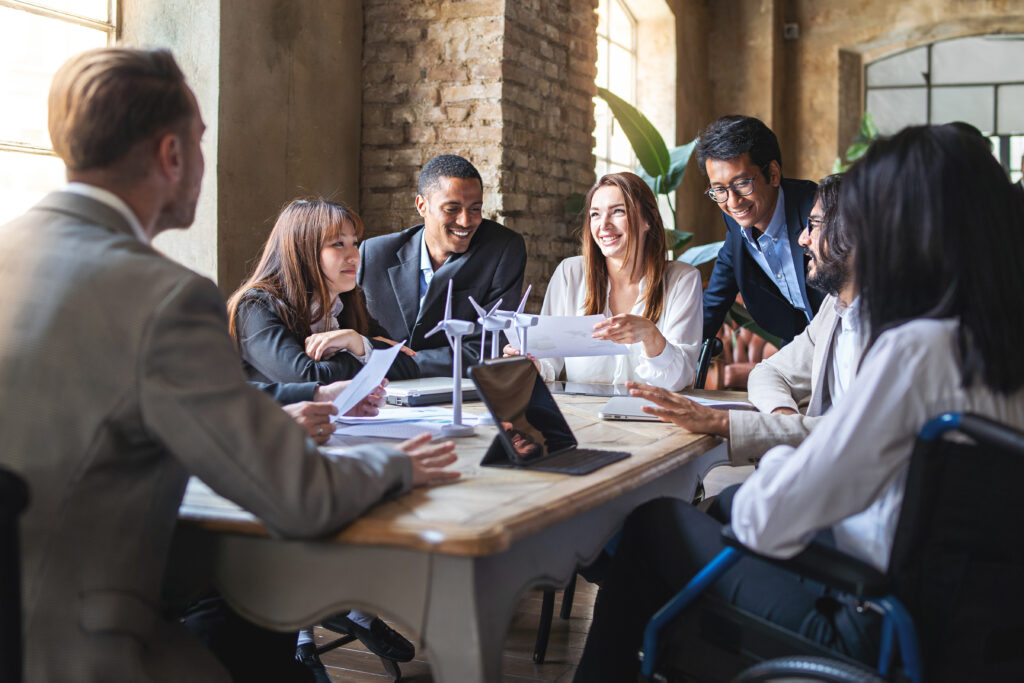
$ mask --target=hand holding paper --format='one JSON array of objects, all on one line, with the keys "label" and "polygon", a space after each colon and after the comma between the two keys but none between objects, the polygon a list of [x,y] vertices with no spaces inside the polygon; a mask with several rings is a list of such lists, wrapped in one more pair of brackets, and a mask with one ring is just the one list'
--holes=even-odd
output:
[{"label": "hand holding paper", "polygon": [[338,415],[344,415],[381,384],[405,341],[405,340],[387,349],[377,349],[371,355],[368,361],[347,386],[333,401],[338,410]]},{"label": "hand holding paper", "polygon": [[[628,349],[625,345],[604,339],[593,338],[595,324],[604,320],[605,316],[593,315],[591,316],[537,316],[538,322],[529,332],[529,354],[536,358],[548,358],[628,354]],[[514,327],[504,331],[510,343],[517,348],[522,348],[518,337],[519,329]]]}]

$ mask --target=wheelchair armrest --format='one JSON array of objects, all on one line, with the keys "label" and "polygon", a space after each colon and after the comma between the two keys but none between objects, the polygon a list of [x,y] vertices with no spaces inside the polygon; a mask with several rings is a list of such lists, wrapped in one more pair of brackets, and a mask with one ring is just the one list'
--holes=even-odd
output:
[{"label": "wheelchair armrest", "polygon": [[767,562],[850,594],[860,597],[879,598],[892,592],[888,578],[874,567],[835,548],[815,541],[794,557],[783,559],[769,557],[758,553],[746,547],[735,535],[730,525],[725,525],[722,531],[723,542],[727,545]]}]

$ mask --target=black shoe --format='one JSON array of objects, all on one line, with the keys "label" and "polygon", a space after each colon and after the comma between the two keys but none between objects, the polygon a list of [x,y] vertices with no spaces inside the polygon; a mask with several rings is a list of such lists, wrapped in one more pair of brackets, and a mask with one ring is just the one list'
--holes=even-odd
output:
[{"label": "black shoe", "polygon": [[323,626],[336,632],[349,634],[358,638],[369,651],[378,656],[398,662],[407,662],[412,660],[415,654],[415,649],[413,644],[379,618],[375,618],[368,629],[348,618],[347,614],[338,614],[324,621]]},{"label": "black shoe", "polygon": [[312,674],[315,683],[331,683],[331,680],[316,651],[316,646],[312,643],[305,643],[297,646],[295,654],[295,659],[306,667]]}]

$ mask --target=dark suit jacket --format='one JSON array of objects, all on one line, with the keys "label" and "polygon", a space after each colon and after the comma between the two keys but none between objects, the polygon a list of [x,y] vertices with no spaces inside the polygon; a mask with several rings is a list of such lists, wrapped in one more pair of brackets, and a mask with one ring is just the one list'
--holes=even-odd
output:
[{"label": "dark suit jacket", "polygon": [[[362,258],[357,280],[365,293],[370,314],[392,333],[394,340],[408,339],[407,345],[420,354],[414,358],[423,376],[449,376],[452,372],[452,355],[445,335],[441,331],[429,338],[424,337],[443,317],[448,281],[453,280],[453,318],[475,321],[478,317],[467,298],[471,295],[482,306],[489,308],[501,298],[506,309],[516,306],[520,299],[526,259],[525,243],[522,236],[492,221],[483,220],[465,253],[452,255],[435,273],[428,287],[422,310],[418,310],[420,268],[420,244],[424,227],[420,224],[401,232],[375,237],[364,241],[360,247]],[[480,338],[478,334],[463,339],[463,367],[467,369],[479,360]]]},{"label": "dark suit jacket", "polygon": [[[704,337],[709,338],[717,333],[738,292],[742,294],[747,309],[758,325],[787,343],[805,328],[809,321],[802,309],[794,308],[747,251],[739,224],[723,212],[727,230],[725,242],[719,253],[703,298],[704,320]],[[817,311],[825,294],[813,288],[807,288],[805,283],[807,260],[802,247],[797,243],[813,204],[817,185],[811,181],[792,179],[782,179],[782,188],[785,199],[785,215],[791,250],[800,286],[806,290],[813,313]]]},{"label": "dark suit jacket", "polygon": [[267,383],[256,381],[249,381],[251,385],[270,396],[281,405],[287,405],[304,401],[313,401],[315,397],[315,390],[319,386],[319,382],[281,383]]},{"label": "dark suit jacket", "polygon": [[[325,360],[315,361],[305,354],[305,340],[289,328],[277,313],[269,294],[251,289],[238,306],[237,322],[238,341],[246,375],[251,382],[317,382],[323,384],[352,379],[364,365],[350,353],[340,352]],[[409,356],[400,353],[386,376],[391,380],[413,379],[419,376],[419,369]],[[372,319],[368,337],[380,336],[391,338],[390,334]],[[374,348],[388,348],[389,344],[371,339]]]}]

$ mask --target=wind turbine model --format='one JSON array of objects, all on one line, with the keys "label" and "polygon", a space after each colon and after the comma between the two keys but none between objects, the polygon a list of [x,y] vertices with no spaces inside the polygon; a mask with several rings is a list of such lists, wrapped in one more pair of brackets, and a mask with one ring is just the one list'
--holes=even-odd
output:
[{"label": "wind turbine model", "polygon": [[513,312],[497,311],[498,315],[505,317],[511,321],[513,326],[520,330],[519,335],[521,345],[520,354],[524,357],[528,354],[527,345],[527,331],[529,327],[536,326],[540,320],[538,315],[527,314],[522,313],[533,286],[529,285],[520,302],[516,310]]},{"label": "wind turbine model", "polygon": [[439,331],[443,330],[453,351],[453,412],[452,423],[442,427],[441,431],[443,436],[450,437],[461,437],[474,435],[475,431],[473,426],[462,424],[462,337],[474,333],[475,327],[473,322],[451,318],[452,302],[452,281],[449,279],[444,317],[425,337],[429,337]]},{"label": "wind turbine model", "polygon": [[500,317],[496,314],[502,302],[501,298],[488,312],[474,300],[472,296],[468,296],[469,301],[480,317],[476,320],[481,326],[480,362],[486,358],[486,343],[487,333],[491,332],[491,358],[498,358],[499,340],[499,331],[509,328],[513,321],[507,317]]}]

